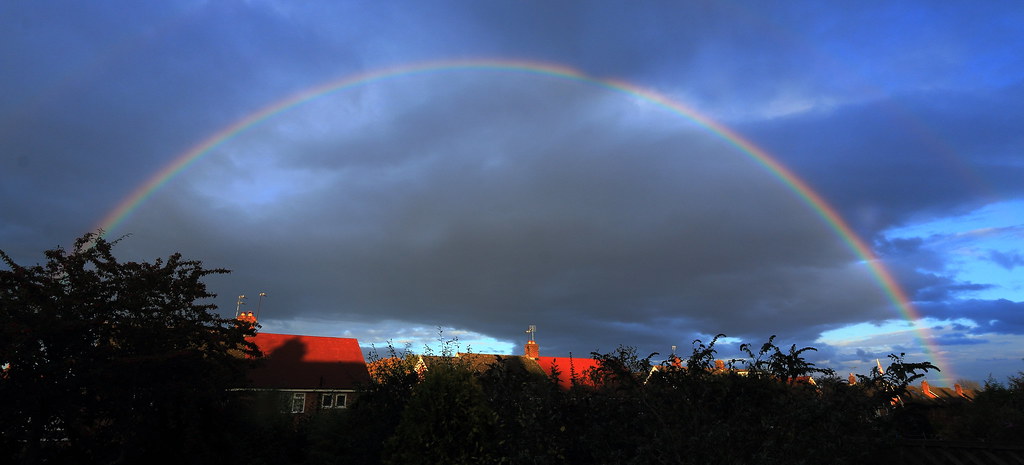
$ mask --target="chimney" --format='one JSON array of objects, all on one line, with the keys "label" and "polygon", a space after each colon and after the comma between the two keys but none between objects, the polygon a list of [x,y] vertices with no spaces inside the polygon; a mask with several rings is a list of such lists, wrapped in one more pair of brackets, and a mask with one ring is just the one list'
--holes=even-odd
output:
[{"label": "chimney", "polygon": [[720,372],[725,371],[725,364],[724,360],[718,359],[719,360],[715,360],[715,370]]},{"label": "chimney", "polygon": [[959,397],[966,397],[963,390],[962,386],[959,384],[954,384],[954,388],[956,393]]},{"label": "chimney", "polygon": [[240,322],[243,322],[252,325],[256,325],[256,319],[253,312],[240,312],[237,318]]},{"label": "chimney", "polygon": [[536,329],[536,325],[529,325],[528,330],[527,328],[526,333],[530,335],[525,347],[524,351],[524,355],[529,358],[536,360],[539,359],[539,347],[535,340]]},{"label": "chimney", "polygon": [[857,381],[855,375],[852,373],[850,373],[848,377],[848,384],[852,386],[853,385],[857,384]]},{"label": "chimney", "polygon": [[526,342],[524,354],[527,357],[535,360],[539,358],[539,346],[535,341],[531,340]]},{"label": "chimney", "polygon": [[930,387],[928,382],[926,381],[922,381],[921,386],[922,391],[926,397],[931,398],[935,398],[938,396],[936,395],[930,391]]}]

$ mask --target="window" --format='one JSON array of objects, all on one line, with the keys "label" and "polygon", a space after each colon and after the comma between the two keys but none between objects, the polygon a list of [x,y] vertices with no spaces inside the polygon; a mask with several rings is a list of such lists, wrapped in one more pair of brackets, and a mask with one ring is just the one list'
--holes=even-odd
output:
[{"label": "window", "polygon": [[331,394],[322,394],[321,397],[320,408],[330,408],[334,407],[334,396]]},{"label": "window", "polygon": [[305,401],[305,393],[294,393],[292,398],[291,411],[293,413],[304,413]]},{"label": "window", "polygon": [[347,408],[347,395],[345,394],[337,394],[336,396],[335,407],[338,408]]}]

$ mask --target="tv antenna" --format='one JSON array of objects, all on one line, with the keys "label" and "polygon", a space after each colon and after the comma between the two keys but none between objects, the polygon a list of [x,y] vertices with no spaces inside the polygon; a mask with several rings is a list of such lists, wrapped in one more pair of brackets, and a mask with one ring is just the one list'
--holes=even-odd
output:
[{"label": "tv antenna", "polygon": [[240,312],[241,305],[245,305],[245,301],[246,297],[245,295],[239,295],[236,304],[236,311],[235,318],[237,318]]},{"label": "tv antenna", "polygon": [[531,342],[535,342],[536,325],[529,325],[528,330],[527,328],[526,333],[530,335],[529,337],[529,341]]}]

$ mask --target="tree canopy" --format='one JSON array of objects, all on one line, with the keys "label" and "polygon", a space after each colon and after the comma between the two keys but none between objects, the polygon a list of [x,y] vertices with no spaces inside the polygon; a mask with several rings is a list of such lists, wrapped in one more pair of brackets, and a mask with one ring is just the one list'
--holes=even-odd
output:
[{"label": "tree canopy", "polygon": [[71,455],[80,463],[130,461],[156,455],[197,453],[197,449],[216,448],[209,435],[228,399],[228,388],[244,385],[246,367],[259,352],[247,339],[256,329],[219,316],[214,305],[200,302],[212,296],[202,279],[228,270],[204,268],[200,261],[188,260],[177,254],[150,262],[120,262],[111,251],[118,241],[108,241],[95,232],[79,237],[70,251],[60,247],[46,251],[44,265],[21,266],[2,250],[0,256],[6,267],[0,270],[0,397],[5,401],[0,418],[4,444],[0,447],[27,464]]},{"label": "tree canopy", "polygon": [[296,463],[501,463],[505,464],[604,463],[815,463],[861,463],[883,461],[904,454],[900,441],[910,439],[967,439],[1015,444],[1024,423],[1024,373],[1005,386],[991,381],[970,403],[966,398],[935,405],[902,404],[911,384],[936,367],[929,362],[909,362],[895,353],[888,368],[845,380],[805,358],[813,347],[777,346],[773,335],[761,346],[742,344],[743,359],[720,360],[716,345],[722,334],[707,342],[695,340],[689,357],[671,356],[659,363],[626,345],[608,353],[591,353],[596,365],[578,373],[569,364],[570,386],[561,385],[557,366],[547,373],[529,357],[459,353],[454,339],[442,341],[442,354],[418,356],[390,347],[386,358],[371,354],[371,381],[360,389],[350,409],[326,409],[301,417],[280,408],[289,393],[233,391],[245,385],[245,371],[260,354],[246,338],[255,334],[254,326],[216,314],[203,278],[227,272],[175,254],[149,262],[119,262],[113,255],[114,242],[92,233],[78,239],[70,251],[59,247],[45,252],[45,264],[24,267],[0,250],[0,319],[0,463]]}]

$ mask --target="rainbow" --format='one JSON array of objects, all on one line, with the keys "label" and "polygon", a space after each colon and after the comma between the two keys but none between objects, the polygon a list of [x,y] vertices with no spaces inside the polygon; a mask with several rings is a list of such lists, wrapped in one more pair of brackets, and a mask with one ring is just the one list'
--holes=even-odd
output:
[{"label": "rainbow", "polygon": [[[744,138],[740,134],[687,106],[654,91],[636,86],[620,80],[595,78],[569,67],[548,63],[524,61],[485,59],[467,59],[424,62],[382,69],[344,77],[294,94],[260,109],[218,131],[180,155],[134,191],[101,220],[97,228],[107,234],[114,230],[156,191],[203,156],[243,132],[287,110],[322,96],[352,88],[402,76],[448,71],[483,70],[513,72],[548,76],[587,83],[647,101],[696,123],[737,148],[780,180],[819,216],[869,268],[889,300],[894,303],[903,317],[912,323],[922,318],[904,290],[867,244],[857,235],[835,209],[809,185],[765,151]],[[927,329],[915,324],[915,331],[928,356],[937,366],[945,367],[944,379],[953,379],[950,363],[939,356],[941,352],[931,342]]]}]

